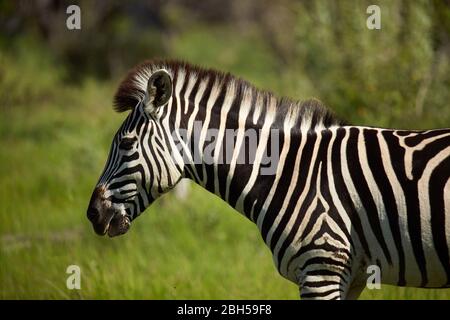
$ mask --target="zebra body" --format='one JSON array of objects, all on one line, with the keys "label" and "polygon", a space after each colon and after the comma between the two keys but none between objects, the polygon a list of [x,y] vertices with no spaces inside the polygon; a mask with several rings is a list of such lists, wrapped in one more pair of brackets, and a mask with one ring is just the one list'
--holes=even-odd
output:
[{"label": "zebra body", "polygon": [[[381,269],[383,283],[403,286],[430,287],[448,287],[450,270],[448,250],[450,242],[449,229],[450,185],[449,181],[450,165],[450,130],[437,130],[425,132],[413,132],[348,126],[323,130],[307,135],[311,142],[310,151],[303,148],[302,153],[309,152],[304,165],[309,167],[305,182],[294,185],[303,191],[291,194],[297,201],[296,208],[291,212],[265,213],[265,218],[259,218],[257,222],[268,246],[272,249],[275,261],[282,275],[299,284],[310,258],[314,264],[320,256],[324,261],[314,270],[339,270],[347,275],[341,290],[348,290],[349,286],[364,285],[367,277],[366,269],[370,265],[377,265]],[[283,219],[280,214],[288,216],[285,223],[272,223],[273,219]],[[268,228],[281,231],[276,239]],[[447,143],[447,148],[441,149],[443,143]],[[422,144],[428,139],[426,149]],[[266,217],[271,214],[275,215],[272,219]],[[313,254],[313,250],[323,250]]]},{"label": "zebra body", "polygon": [[[122,83],[115,97],[116,111],[132,110],[115,136],[107,163],[90,202],[88,215],[98,233],[112,236],[125,233],[134,219],[159,196],[168,191],[183,178],[190,178],[221,198],[256,224],[265,242],[272,252],[275,264],[281,275],[299,285],[302,298],[344,299],[358,297],[366,282],[368,265],[380,267],[383,283],[405,286],[428,287],[450,287],[450,129],[422,131],[410,131],[350,126],[337,119],[317,101],[312,100],[301,103],[275,97],[229,75],[172,62],[148,62],[135,68]],[[268,152],[277,156],[271,174],[262,174]],[[231,149],[227,140],[227,130],[232,130]],[[212,130],[217,134],[212,143],[208,137]],[[253,129],[255,140],[246,134]],[[278,146],[278,150],[268,150],[271,145]]]}]

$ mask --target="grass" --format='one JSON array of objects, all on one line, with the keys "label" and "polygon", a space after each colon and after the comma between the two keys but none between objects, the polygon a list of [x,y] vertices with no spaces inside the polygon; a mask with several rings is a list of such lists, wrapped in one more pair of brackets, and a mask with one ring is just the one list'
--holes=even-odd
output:
[{"label": "grass", "polygon": [[[4,112],[0,119],[1,145],[4,152],[0,152],[0,232],[0,298],[5,299],[188,299],[298,299],[298,288],[279,276],[273,265],[271,255],[261,239],[256,227],[220,200],[197,187],[193,187],[188,201],[178,201],[170,193],[160,199],[141,217],[134,223],[129,233],[121,237],[112,239],[95,236],[84,214],[93,187],[105,161],[110,139],[124,116],[115,114],[105,102],[113,94],[110,86],[87,82],[83,87],[76,89],[65,89],[52,101],[40,103],[32,108],[26,105]],[[385,287],[380,291],[365,291],[362,298],[379,299],[450,299],[450,290],[425,290]],[[66,268],[73,263],[81,267],[81,290],[66,289]]]}]

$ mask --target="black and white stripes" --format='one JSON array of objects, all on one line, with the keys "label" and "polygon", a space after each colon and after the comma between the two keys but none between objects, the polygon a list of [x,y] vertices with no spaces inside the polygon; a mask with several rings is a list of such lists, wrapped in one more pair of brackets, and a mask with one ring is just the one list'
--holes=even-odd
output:
[{"label": "black and white stripes", "polygon": [[[367,267],[374,265],[380,268],[382,282],[401,286],[450,287],[450,129],[422,131],[408,131],[350,126],[339,120],[317,101],[295,102],[285,99],[278,99],[270,93],[258,90],[246,82],[229,75],[176,62],[155,61],[145,63],[132,70],[120,86],[115,98],[115,108],[119,111],[131,111],[114,139],[106,166],[97,186],[90,207],[101,212],[105,208],[113,208],[109,221],[122,217],[133,220],[161,194],[168,191],[183,177],[190,178],[224,200],[230,205],[256,223],[266,244],[272,251],[275,264],[282,275],[300,286],[302,297],[332,299],[357,298],[366,283]],[[90,219],[112,235],[123,233],[128,229],[116,232],[107,218]]]}]

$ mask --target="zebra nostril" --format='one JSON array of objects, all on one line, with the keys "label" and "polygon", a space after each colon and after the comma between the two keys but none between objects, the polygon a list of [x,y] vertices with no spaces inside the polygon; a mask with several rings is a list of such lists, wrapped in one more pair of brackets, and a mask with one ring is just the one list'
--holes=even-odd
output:
[{"label": "zebra nostril", "polygon": [[89,207],[87,211],[87,216],[90,221],[92,221],[96,220],[99,214],[99,211],[94,207]]}]

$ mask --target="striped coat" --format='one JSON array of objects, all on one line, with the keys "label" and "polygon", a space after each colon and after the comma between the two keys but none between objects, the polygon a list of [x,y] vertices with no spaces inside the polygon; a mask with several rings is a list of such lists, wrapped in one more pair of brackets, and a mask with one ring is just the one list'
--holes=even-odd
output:
[{"label": "striped coat", "polygon": [[90,201],[88,215],[97,233],[115,236],[126,232],[134,219],[158,197],[171,189],[183,178],[189,178],[218,196],[257,225],[265,242],[272,252],[275,264],[281,275],[299,285],[302,298],[346,299],[358,297],[366,283],[368,267],[374,266],[379,269],[382,282],[401,286],[432,287],[450,287],[450,129],[422,131],[411,131],[352,126],[338,119],[317,100],[300,102],[278,98],[230,75],[177,62],[153,61],[139,65],[124,79],[115,96],[116,111],[130,111],[114,138],[108,160]]}]

